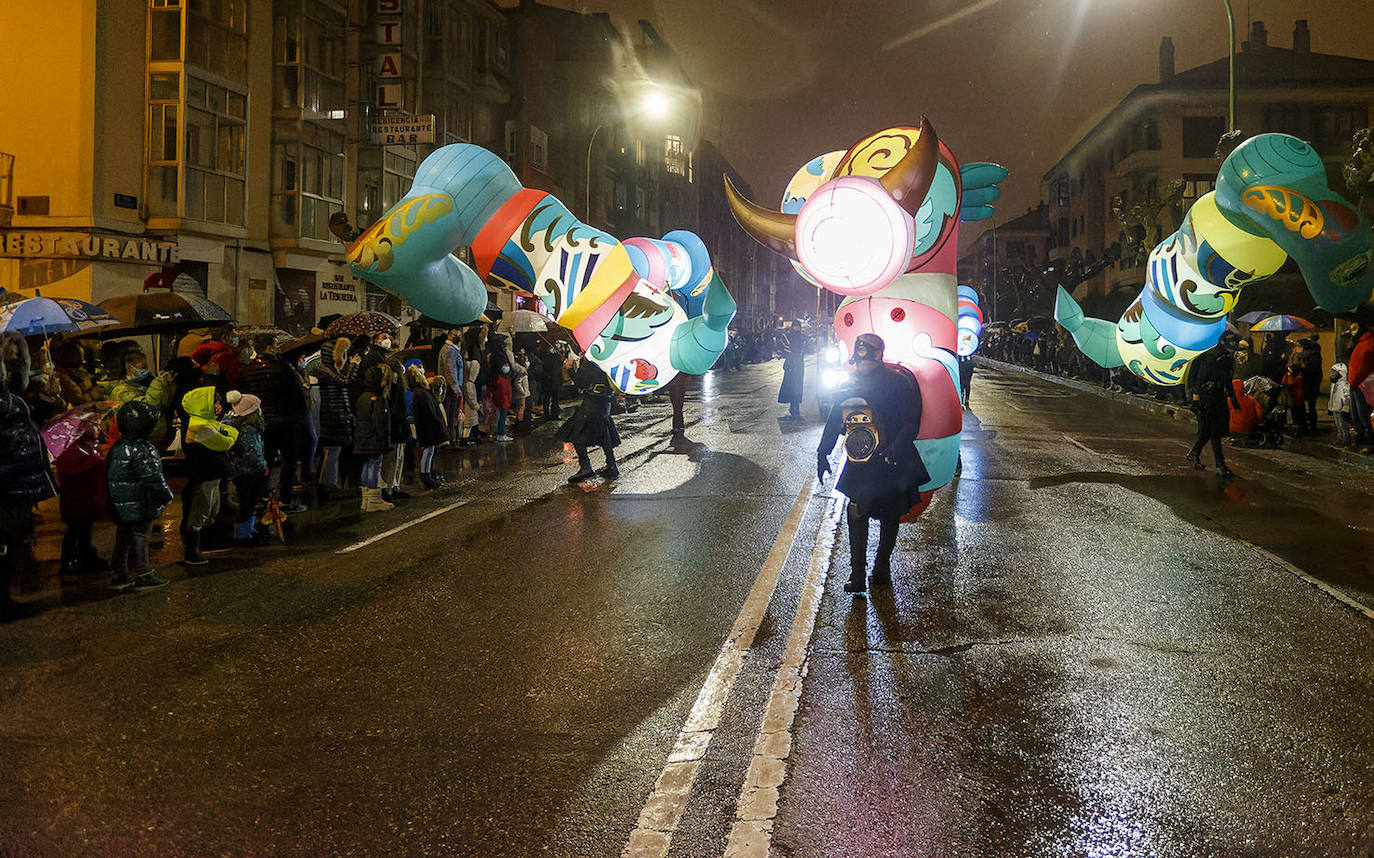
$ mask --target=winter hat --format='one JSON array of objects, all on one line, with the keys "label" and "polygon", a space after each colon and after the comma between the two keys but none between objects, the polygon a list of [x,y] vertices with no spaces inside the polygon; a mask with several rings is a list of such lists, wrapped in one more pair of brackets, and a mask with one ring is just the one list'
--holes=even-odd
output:
[{"label": "winter hat", "polygon": [[246,417],[259,410],[261,405],[260,397],[250,394],[243,394],[239,391],[233,390],[227,393],[225,397],[226,401],[231,407],[233,414],[238,417]]},{"label": "winter hat", "polygon": [[407,364],[407,375],[412,388],[428,389],[428,383],[426,375],[422,365],[418,362]]}]

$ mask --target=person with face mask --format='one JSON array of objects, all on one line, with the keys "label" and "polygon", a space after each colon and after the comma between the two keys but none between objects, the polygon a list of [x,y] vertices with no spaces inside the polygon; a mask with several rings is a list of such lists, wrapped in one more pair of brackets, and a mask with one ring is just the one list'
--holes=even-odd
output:
[{"label": "person with face mask", "polygon": [[123,350],[116,364],[123,369],[120,379],[113,384],[109,394],[111,399],[124,403],[136,401],[145,403],[153,407],[157,415],[157,420],[149,438],[160,447],[165,447],[169,430],[168,415],[172,407],[176,392],[176,386],[171,371],[166,371],[154,376],[149,368],[146,354],[135,341],[125,341]]},{"label": "person with face mask", "polygon": [[1186,457],[1196,470],[1205,468],[1200,459],[1203,448],[1210,443],[1213,451],[1217,475],[1227,479],[1233,476],[1224,459],[1222,440],[1229,432],[1229,404],[1240,410],[1241,404],[1232,385],[1233,360],[1232,352],[1238,341],[1237,335],[1228,331],[1221,335],[1218,344],[1200,355],[1189,368],[1186,383],[1191,408],[1198,417],[1196,440]]},{"label": "person with face mask", "polygon": [[[855,374],[837,394],[817,449],[817,479],[822,480],[830,471],[829,456],[842,432],[846,434],[845,447],[848,458],[835,487],[850,499],[847,510],[850,547],[851,573],[844,590],[857,598],[866,595],[867,563],[866,555],[870,518],[880,522],[879,542],[872,575],[873,584],[886,584],[891,582],[891,558],[896,543],[901,517],[920,502],[920,486],[930,478],[915,445],[921,419],[922,399],[916,379],[907,368],[884,362],[885,343],[877,334],[867,333],[857,336],[850,361]],[[865,406],[870,420],[854,422],[855,442],[846,429],[846,413]],[[864,450],[858,432],[867,431],[877,446]]]},{"label": "person with face mask", "polygon": [[489,385],[492,401],[495,408],[495,433],[494,440],[500,443],[508,443],[515,439],[506,433],[506,423],[512,405],[513,389],[511,378],[512,366],[503,356],[493,356],[493,371]]}]

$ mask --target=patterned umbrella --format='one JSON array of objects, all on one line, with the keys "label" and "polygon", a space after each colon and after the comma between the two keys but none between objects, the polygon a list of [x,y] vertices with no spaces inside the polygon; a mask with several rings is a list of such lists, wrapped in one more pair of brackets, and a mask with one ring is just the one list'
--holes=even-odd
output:
[{"label": "patterned umbrella", "polygon": [[41,435],[52,460],[57,460],[77,439],[86,434],[99,434],[100,414],[86,409],[73,409],[56,417],[42,430]]},{"label": "patterned umbrella", "polygon": [[206,298],[194,294],[170,292],[146,292],[114,297],[101,302],[100,306],[117,318],[119,323],[117,327],[102,330],[101,334],[165,332],[169,333],[230,322],[233,318],[224,308]]},{"label": "patterned umbrella", "polygon": [[1315,330],[1316,326],[1301,317],[1285,314],[1270,315],[1251,326],[1251,332],[1285,332]]},{"label": "patterned umbrella", "polygon": [[378,311],[363,311],[340,317],[330,324],[324,333],[327,337],[368,335],[373,336],[379,333],[399,334],[400,321],[389,314]]},{"label": "patterned umbrella", "polygon": [[1262,319],[1275,315],[1272,311],[1264,310],[1259,310],[1246,313],[1240,317],[1235,321],[1245,324],[1253,324]]},{"label": "patterned umbrella", "polygon": [[74,299],[37,297],[26,298],[19,293],[0,293],[0,331],[20,333],[26,336],[50,335],[56,333],[86,332],[117,325],[118,319],[98,306]]}]

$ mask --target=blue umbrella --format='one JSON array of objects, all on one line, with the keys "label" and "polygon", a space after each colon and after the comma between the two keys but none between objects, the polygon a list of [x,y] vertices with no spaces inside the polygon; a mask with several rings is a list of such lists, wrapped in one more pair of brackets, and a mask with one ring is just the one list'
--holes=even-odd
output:
[{"label": "blue umbrella", "polygon": [[119,319],[94,304],[73,299],[37,297],[26,298],[18,293],[0,293],[0,332],[12,332],[27,336],[47,336],[57,333],[86,332],[117,324]]},{"label": "blue umbrella", "polygon": [[1236,322],[1247,324],[1252,324],[1262,319],[1275,315],[1272,311],[1264,310],[1259,310],[1246,313],[1238,318]]},{"label": "blue umbrella", "polygon": [[1303,318],[1287,314],[1270,315],[1251,326],[1251,332],[1285,332],[1315,330],[1316,326]]}]

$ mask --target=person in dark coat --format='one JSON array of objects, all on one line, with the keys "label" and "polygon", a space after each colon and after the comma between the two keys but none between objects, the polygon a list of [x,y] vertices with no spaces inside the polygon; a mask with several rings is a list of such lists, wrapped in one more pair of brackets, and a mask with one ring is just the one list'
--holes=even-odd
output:
[{"label": "person in dark coat", "polygon": [[265,451],[269,465],[280,463],[279,496],[286,512],[302,512],[307,508],[297,497],[295,489],[301,463],[308,453],[308,442],[312,433],[309,396],[295,363],[270,350],[274,344],[273,337],[259,337],[254,344],[257,354],[253,361],[241,372],[238,389],[241,393],[252,394],[260,400],[266,428],[264,435]]},{"label": "person in dark coat", "polygon": [[1319,342],[1314,335],[1300,341],[1293,360],[1299,365],[1304,404],[1304,415],[1297,422],[1305,426],[1308,434],[1316,434],[1318,426],[1318,415],[1317,402],[1319,395],[1321,382],[1325,371]]},{"label": "person in dark coat", "polygon": [[[614,455],[614,448],[620,444],[620,438],[611,416],[611,406],[616,390],[606,373],[591,360],[584,358],[574,377],[574,385],[582,392],[583,398],[576,411],[558,430],[554,436],[558,440],[572,443],[578,456],[579,470],[568,479],[568,483],[578,483],[598,474],[609,480],[620,476]],[[588,450],[591,446],[601,446],[606,460],[605,467],[598,471],[593,471]]]},{"label": "person in dark coat", "polygon": [[419,365],[408,367],[412,400],[412,408],[418,453],[418,469],[421,481],[427,488],[436,489],[444,484],[443,476],[434,470],[434,458],[437,447],[450,442],[452,438],[449,422],[440,403],[431,390],[423,369]]},{"label": "person in dark coat", "polygon": [[21,335],[5,334],[0,342],[0,352],[3,356],[3,369],[0,373],[0,620],[13,619],[20,615],[20,607],[10,598],[10,587],[22,557],[27,556],[27,545],[33,530],[31,516],[33,504],[54,496],[56,491],[43,442],[23,397],[30,376],[30,357],[28,347]]},{"label": "person in dark coat", "polygon": [[[817,480],[830,473],[829,456],[842,431],[846,433],[845,448],[849,458],[835,487],[850,499],[847,509],[850,546],[851,574],[844,591],[859,597],[866,593],[866,554],[870,518],[880,521],[880,536],[872,576],[875,585],[891,582],[891,556],[896,544],[901,517],[920,502],[920,487],[930,477],[915,447],[922,411],[922,398],[916,379],[907,368],[883,362],[885,344],[877,334],[867,333],[858,336],[850,362],[856,369],[849,383],[837,393],[817,450]],[[876,430],[876,448],[865,448],[861,440],[875,436],[860,422],[853,423],[853,440],[845,425],[847,413],[866,405]]]},{"label": "person in dark coat", "polygon": [[1217,345],[1199,355],[1189,369],[1186,381],[1186,391],[1189,397],[1190,407],[1197,416],[1197,434],[1193,445],[1186,457],[1195,469],[1204,469],[1199,455],[1209,442],[1212,446],[1217,474],[1225,479],[1234,475],[1224,461],[1222,440],[1229,432],[1230,402],[1238,411],[1241,406],[1232,384],[1233,352],[1239,338],[1230,331],[1223,333]]},{"label": "person in dark coat", "polygon": [[563,355],[555,343],[550,343],[539,357],[542,370],[541,404],[545,421],[549,421],[561,418],[560,397],[563,381]]},{"label": "person in dark coat", "polygon": [[354,423],[353,446],[354,452],[364,457],[360,480],[363,495],[361,507],[364,512],[391,510],[395,506],[382,498],[380,488],[382,457],[391,447],[391,420],[389,404],[392,387],[396,380],[387,356],[391,341],[390,334],[378,334],[369,341],[364,340],[365,350],[350,379],[350,392],[354,405]]},{"label": "person in dark coat", "polygon": [[803,396],[805,364],[805,335],[796,327],[780,332],[779,346],[783,357],[783,378],[777,399],[778,404],[786,403],[789,407],[788,417],[800,418],[800,406]]},{"label": "person in dark coat", "polygon": [[394,354],[388,358],[388,364],[395,380],[390,388],[388,406],[391,447],[385,452],[381,465],[380,488],[383,500],[394,504],[412,497],[402,487],[407,448],[413,441],[413,419],[411,411],[411,396],[406,369]]},{"label": "person in dark coat", "polygon": [[352,447],[354,430],[353,400],[349,393],[349,387],[353,374],[361,360],[359,356],[349,356],[350,343],[344,336],[323,344],[315,372],[320,394],[320,445],[323,449],[319,479],[322,495],[328,498],[328,493],[336,492],[340,483],[339,464],[344,450]]},{"label": "person in dark coat", "polygon": [[151,569],[148,552],[148,543],[153,525],[174,496],[164,477],[159,450],[149,439],[157,430],[161,417],[160,409],[147,402],[134,399],[120,407],[115,417],[121,436],[110,451],[106,472],[107,486],[112,518],[117,526],[112,560],[115,572],[112,584],[117,590],[144,590],[165,586],[168,582]]}]

